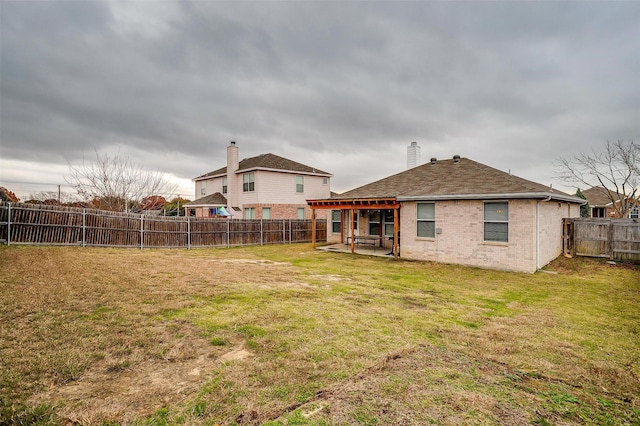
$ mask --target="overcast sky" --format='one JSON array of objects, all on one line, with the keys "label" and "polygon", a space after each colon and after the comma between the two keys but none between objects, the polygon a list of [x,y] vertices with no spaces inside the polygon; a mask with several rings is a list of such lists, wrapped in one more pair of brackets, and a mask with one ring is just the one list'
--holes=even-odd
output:
[{"label": "overcast sky", "polygon": [[423,162],[460,155],[537,182],[574,192],[555,178],[554,160],[604,145],[607,140],[640,140],[640,1],[539,1],[298,2],[146,1],[0,1],[0,6],[0,183],[24,197],[31,192],[56,190],[71,165],[96,156],[93,151],[125,153],[144,168],[167,172],[181,186],[175,191],[193,200],[194,192],[192,178],[224,166],[228,141],[237,141],[241,159],[269,152],[333,173],[332,190],[342,192],[405,170],[408,145],[414,140],[421,146]]}]

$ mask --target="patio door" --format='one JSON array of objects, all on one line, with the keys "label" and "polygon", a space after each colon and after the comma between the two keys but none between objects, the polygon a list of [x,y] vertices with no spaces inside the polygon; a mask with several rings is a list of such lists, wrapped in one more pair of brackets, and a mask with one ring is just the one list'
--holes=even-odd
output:
[{"label": "patio door", "polygon": [[[347,226],[344,226],[345,233],[344,235],[345,239],[344,243],[351,241],[347,239],[350,238],[352,234],[352,227],[353,229],[353,234],[358,237],[359,233],[359,211],[355,210],[343,210],[343,223]],[[350,219],[352,211],[353,213],[353,223]]]}]

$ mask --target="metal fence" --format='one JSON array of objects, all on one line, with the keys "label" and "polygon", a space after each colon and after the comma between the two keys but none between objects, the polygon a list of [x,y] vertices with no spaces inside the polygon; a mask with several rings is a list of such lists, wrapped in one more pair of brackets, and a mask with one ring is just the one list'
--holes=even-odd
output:
[{"label": "metal fence", "polygon": [[564,253],[573,256],[603,257],[613,260],[640,262],[640,222],[636,219],[579,218],[563,219],[564,237]]},{"label": "metal fence", "polygon": [[[0,202],[0,243],[9,244],[64,245],[145,248],[178,248],[223,247],[247,245],[282,244],[301,242],[310,242],[312,238],[312,221],[291,219],[277,220],[246,220],[210,218],[148,216],[143,214],[121,213],[90,209],[46,205]],[[316,220],[316,241],[326,241],[327,233],[327,220]]]}]

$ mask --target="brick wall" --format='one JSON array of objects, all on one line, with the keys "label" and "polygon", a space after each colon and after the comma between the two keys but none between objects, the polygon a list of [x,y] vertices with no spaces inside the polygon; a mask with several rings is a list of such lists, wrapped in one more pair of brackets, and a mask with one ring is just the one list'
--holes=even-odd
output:
[{"label": "brick wall", "polygon": [[[416,236],[416,202],[404,202],[401,211],[401,256],[405,258],[425,260],[531,273],[552,260],[560,254],[562,247],[562,217],[579,215],[578,206],[565,203],[547,202],[532,200],[509,200],[509,241],[505,243],[484,241],[484,204],[482,200],[450,200],[435,203],[435,227],[441,229],[441,234],[436,233],[435,238],[420,238]],[[536,232],[541,238],[536,241]]]}]

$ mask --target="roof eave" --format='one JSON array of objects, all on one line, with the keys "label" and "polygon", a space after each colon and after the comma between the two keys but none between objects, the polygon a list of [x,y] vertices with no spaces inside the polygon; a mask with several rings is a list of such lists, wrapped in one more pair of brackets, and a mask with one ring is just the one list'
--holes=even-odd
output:
[{"label": "roof eave", "polygon": [[526,192],[522,193],[499,193],[477,194],[457,194],[429,195],[429,194],[413,196],[398,196],[397,201],[430,201],[453,200],[465,200],[508,199],[545,199],[563,201],[581,204],[585,204],[587,201],[576,197],[549,192]]},{"label": "roof eave", "polygon": [[309,175],[323,177],[333,177],[333,175],[329,173],[323,172],[312,172],[292,170],[282,169],[278,169],[257,166],[243,169],[239,169],[234,172],[236,174],[245,173],[253,171],[266,171],[283,173],[303,175]]}]

